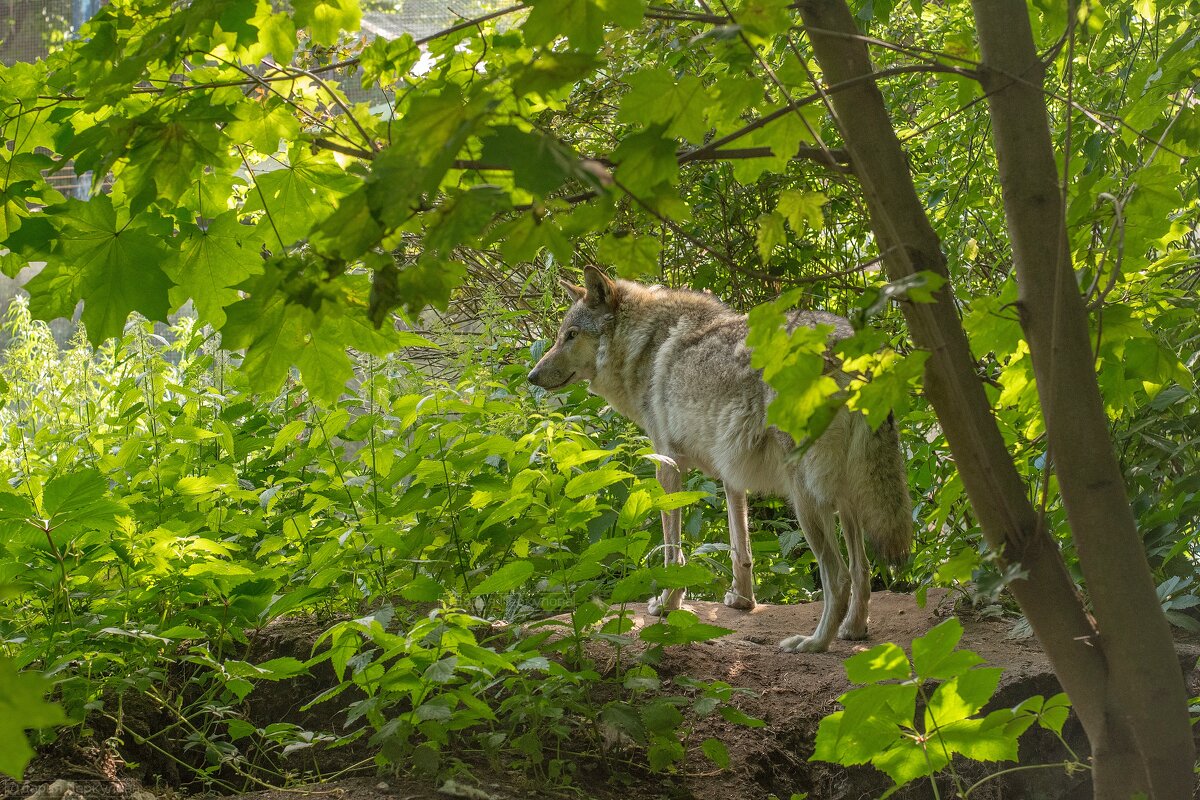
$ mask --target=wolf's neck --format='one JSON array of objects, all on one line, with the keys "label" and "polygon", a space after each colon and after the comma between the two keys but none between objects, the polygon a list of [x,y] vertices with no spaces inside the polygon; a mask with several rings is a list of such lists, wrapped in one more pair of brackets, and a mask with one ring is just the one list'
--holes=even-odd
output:
[{"label": "wolf's neck", "polygon": [[596,358],[596,375],[591,382],[590,390],[605,399],[614,409],[645,429],[645,408],[653,381],[654,356],[658,348],[655,343],[654,329],[634,324],[618,317],[612,331],[601,339]]},{"label": "wolf's neck", "polygon": [[713,298],[693,293],[637,286],[631,291],[623,285],[623,296],[611,328],[601,339],[596,360],[596,376],[591,382],[591,391],[605,399],[612,407],[647,431],[654,393],[669,376],[672,367],[663,351],[666,343],[686,331],[694,328],[704,320],[731,312]]}]

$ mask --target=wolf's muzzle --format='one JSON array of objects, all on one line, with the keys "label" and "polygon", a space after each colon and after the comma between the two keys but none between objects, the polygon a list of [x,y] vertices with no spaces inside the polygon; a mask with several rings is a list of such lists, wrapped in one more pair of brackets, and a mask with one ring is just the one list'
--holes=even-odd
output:
[{"label": "wolf's muzzle", "polygon": [[551,390],[559,388],[568,384],[574,377],[576,373],[572,373],[560,382],[551,384],[546,382],[546,376],[542,374],[539,367],[535,367],[527,377],[530,383],[545,389]]}]

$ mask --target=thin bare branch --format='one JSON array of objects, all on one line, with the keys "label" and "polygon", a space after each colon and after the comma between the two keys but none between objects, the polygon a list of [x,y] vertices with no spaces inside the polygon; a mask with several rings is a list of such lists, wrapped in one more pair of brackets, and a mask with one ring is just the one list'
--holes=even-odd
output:
[{"label": "thin bare branch", "polygon": [[[687,157],[688,161],[706,159],[707,155],[804,106],[820,101],[822,97],[822,92],[815,92],[795,99],[790,103],[768,114],[763,115],[730,134],[713,140],[690,152]],[[962,74],[963,70],[945,65],[920,64],[897,66],[826,86],[824,92],[831,94],[846,90],[863,83],[897,75],[928,72]]]}]

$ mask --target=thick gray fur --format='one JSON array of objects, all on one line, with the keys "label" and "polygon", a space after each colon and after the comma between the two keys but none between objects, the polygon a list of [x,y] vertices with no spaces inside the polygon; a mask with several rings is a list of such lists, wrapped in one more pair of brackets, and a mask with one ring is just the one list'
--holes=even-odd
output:
[{"label": "thick gray fur", "polygon": [[[585,288],[563,283],[574,301],[562,323],[557,341],[529,375],[531,382],[549,389],[586,379],[591,390],[646,431],[658,453],[671,461],[660,466],[657,475],[665,491],[679,491],[684,471],[695,468],[723,482],[728,503],[733,579],[725,604],[747,610],[755,606],[745,493],[759,492],[788,497],[817,561],[826,604],[815,633],[788,637],[779,644],[786,651],[824,651],[834,636],[860,640],[867,636],[870,571],[863,540],[867,535],[880,557],[896,562],[908,557],[912,536],[911,506],[896,426],[891,418],[873,433],[862,416],[842,410],[798,462],[787,457],[796,449],[793,438],[766,423],[766,409],[774,394],[750,363],[747,320],[711,295],[610,280],[595,268],[585,270]],[[846,319],[822,311],[796,311],[789,316],[789,327],[832,325],[831,343],[853,333]],[[665,562],[684,563],[680,537],[681,511],[663,513]],[[650,602],[651,613],[664,614],[681,606],[683,590],[667,590]],[[849,561],[847,566],[836,538],[835,513],[840,517]],[[826,372],[843,385],[848,379],[831,360]]]}]

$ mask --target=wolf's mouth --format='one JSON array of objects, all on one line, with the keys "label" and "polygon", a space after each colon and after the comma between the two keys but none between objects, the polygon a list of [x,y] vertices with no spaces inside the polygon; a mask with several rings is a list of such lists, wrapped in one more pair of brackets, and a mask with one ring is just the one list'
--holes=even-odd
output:
[{"label": "wolf's mouth", "polygon": [[555,390],[564,386],[571,382],[574,377],[576,373],[572,372],[566,379],[559,384],[552,386],[542,387],[548,390]]}]

